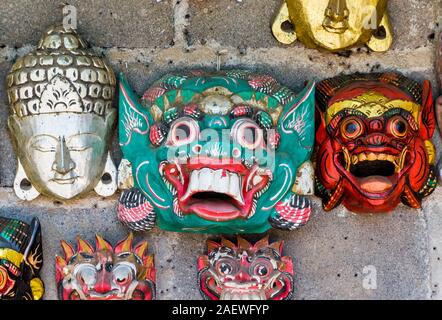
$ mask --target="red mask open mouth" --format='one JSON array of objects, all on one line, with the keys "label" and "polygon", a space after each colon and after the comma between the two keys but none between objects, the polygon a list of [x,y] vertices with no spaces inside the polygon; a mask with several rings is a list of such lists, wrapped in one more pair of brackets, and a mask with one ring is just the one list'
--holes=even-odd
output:
[{"label": "red mask open mouth", "polygon": [[255,212],[257,199],[268,187],[271,180],[271,170],[260,168],[257,164],[249,165],[244,162],[235,161],[227,159],[197,158],[189,159],[185,164],[164,162],[160,166],[160,172],[165,183],[174,195],[174,211],[177,215],[188,214],[195,214],[206,220],[217,221],[227,221],[242,218],[250,218]]}]

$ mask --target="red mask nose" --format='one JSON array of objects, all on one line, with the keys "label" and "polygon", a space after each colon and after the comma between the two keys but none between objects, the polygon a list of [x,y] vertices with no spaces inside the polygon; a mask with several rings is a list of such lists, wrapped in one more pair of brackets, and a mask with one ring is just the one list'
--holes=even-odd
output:
[{"label": "red mask nose", "polygon": [[376,120],[372,120],[370,123],[370,128],[372,132],[378,132],[383,130],[383,122],[381,120],[377,119]]},{"label": "red mask nose", "polygon": [[104,271],[99,274],[99,275],[96,283],[94,287],[94,291],[98,293],[104,294],[110,291],[111,291],[112,288],[110,284],[111,282],[110,275],[108,272]]},{"label": "red mask nose", "polygon": [[235,276],[235,280],[239,282],[247,282],[251,281],[251,278],[247,271],[242,270]]},{"label": "red mask nose", "polygon": [[375,133],[366,137],[365,142],[368,145],[378,146],[386,144],[388,141],[387,137],[383,134]]}]

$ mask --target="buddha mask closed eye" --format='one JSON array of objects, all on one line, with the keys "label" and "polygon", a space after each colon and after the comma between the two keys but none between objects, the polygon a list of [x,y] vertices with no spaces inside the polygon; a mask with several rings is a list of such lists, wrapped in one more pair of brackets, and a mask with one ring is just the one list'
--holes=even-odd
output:
[{"label": "buddha mask closed eye", "polygon": [[73,30],[54,26],[47,31],[40,42],[37,51],[17,60],[7,78],[11,115],[8,122],[18,159],[18,167],[14,184],[14,189],[18,197],[25,200],[31,200],[37,197],[40,193],[60,199],[69,199],[83,195],[93,189],[102,196],[111,196],[116,190],[116,170],[108,151],[108,147],[115,122],[116,110],[112,108],[116,80],[112,71],[100,58],[86,51],[86,46]]},{"label": "buddha mask closed eye", "polygon": [[239,236],[237,245],[226,239],[222,239],[220,243],[212,241],[207,241],[208,255],[198,257],[198,280],[200,291],[205,299],[212,300],[288,300],[292,298],[294,287],[292,257],[282,256],[283,242],[268,244],[268,238],[264,238],[253,245]]},{"label": "buddha mask closed eye", "polygon": [[322,197],[324,210],[330,210],[337,206],[341,201],[347,209],[356,212],[369,212],[378,213],[392,211],[401,201],[412,208],[420,208],[421,200],[432,192],[436,186],[436,179],[434,169],[435,150],[431,138],[434,132],[435,124],[431,84],[426,80],[422,86],[416,82],[399,74],[375,74],[342,76],[325,80],[318,85],[317,98],[318,116],[316,174],[316,190],[318,195]]},{"label": "buddha mask closed eye", "polygon": [[124,192],[120,198],[119,219],[134,230],[147,230],[152,228],[156,218],[160,227],[167,230],[211,233],[264,232],[272,226],[290,230],[306,223],[311,213],[310,202],[301,195],[313,192],[313,172],[309,159],[313,144],[314,118],[314,83],[310,83],[300,95],[296,96],[288,89],[280,85],[272,77],[239,71],[228,71],[214,74],[192,73],[186,75],[166,76],[144,94],[140,105],[123,77],[120,82],[120,143],[124,156],[120,170],[120,182],[126,187],[136,187]]},{"label": "buddha mask closed eye", "polygon": [[0,300],[40,300],[44,293],[44,284],[38,276],[43,264],[43,255],[41,239],[40,223],[36,218],[29,224],[19,220],[0,217]]},{"label": "buddha mask closed eye", "polygon": [[56,256],[56,280],[58,288],[59,300],[155,300],[155,272],[153,256],[147,255],[148,244],[144,241],[133,247],[133,235],[129,234],[127,238],[121,241],[113,248],[111,244],[100,236],[96,235],[96,244],[95,248],[88,242],[79,238],[77,240],[77,252],[65,241],[61,242],[65,257]]},{"label": "buddha mask closed eye", "polygon": [[[360,45],[366,44],[374,51],[385,51],[389,49],[393,38],[387,12],[387,0],[285,0],[273,24],[272,31],[276,38],[282,43],[289,44],[298,39],[310,48],[321,48],[331,51],[337,51]],[[288,26],[293,25],[293,29]]]}]

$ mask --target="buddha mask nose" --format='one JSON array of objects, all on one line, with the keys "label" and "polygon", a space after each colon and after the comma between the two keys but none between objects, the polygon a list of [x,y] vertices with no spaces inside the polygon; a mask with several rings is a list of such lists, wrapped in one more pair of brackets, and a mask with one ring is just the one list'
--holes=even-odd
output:
[{"label": "buddha mask nose", "polygon": [[348,29],[348,25],[349,11],[346,4],[346,0],[330,0],[325,13],[325,19],[323,23],[324,28],[331,32],[338,33],[342,33]]},{"label": "buddha mask nose", "polygon": [[59,137],[59,140],[56,149],[55,160],[52,166],[52,169],[58,173],[62,174],[66,174],[73,170],[75,167],[75,163],[72,161],[69,150],[66,145],[65,137],[63,136],[64,137]]}]

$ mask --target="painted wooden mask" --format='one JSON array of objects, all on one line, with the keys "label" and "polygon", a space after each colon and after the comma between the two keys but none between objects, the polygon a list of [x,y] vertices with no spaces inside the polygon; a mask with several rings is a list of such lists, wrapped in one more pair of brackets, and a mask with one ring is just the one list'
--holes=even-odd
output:
[{"label": "painted wooden mask", "polygon": [[49,28],[43,36],[36,51],[18,59],[7,77],[8,93],[11,112],[8,122],[18,160],[18,167],[14,183],[14,191],[21,200],[31,200],[42,194],[55,198],[65,200],[81,196],[92,190],[103,196],[110,196],[117,190],[116,169],[110,156],[108,149],[116,117],[116,109],[112,107],[116,81],[113,71],[107,66],[101,58],[87,50],[86,45],[74,30],[60,26]]},{"label": "painted wooden mask", "polygon": [[277,242],[269,244],[267,237],[257,242],[253,245],[238,235],[237,244],[223,238],[220,243],[213,241],[207,241],[208,254],[198,258],[198,282],[201,293],[205,299],[212,300],[288,300],[292,298],[294,287],[292,257],[282,256],[283,242]]},{"label": "painted wooden mask", "polygon": [[425,81],[423,86],[401,74],[391,73],[382,74],[357,74],[338,77],[322,81],[318,86],[317,95],[317,103],[318,127],[316,137],[317,146],[316,169],[316,193],[322,197],[324,210],[331,210],[341,202],[348,209],[354,212],[367,212],[378,213],[391,211],[401,202],[413,208],[420,208],[422,199],[430,194],[436,186],[436,179],[434,170],[435,150],[431,140],[435,126],[435,117],[433,105],[431,82]]},{"label": "painted wooden mask", "polygon": [[133,236],[131,232],[128,237],[120,242],[114,247],[99,235],[96,235],[96,243],[95,248],[89,243],[81,238],[77,238],[77,251],[63,240],[61,244],[65,257],[56,256],[56,278],[59,300],[155,300],[155,271],[153,255],[147,255],[148,245],[145,240],[133,247]]},{"label": "painted wooden mask", "polygon": [[[442,29],[438,32],[438,36],[436,44],[437,51],[436,58],[436,67],[438,79],[439,87],[440,90],[442,90]],[[442,92],[440,96],[436,99],[436,110],[437,120],[440,132],[442,133]],[[442,165],[440,161],[438,165],[438,170],[439,182],[442,182]]]},{"label": "painted wooden mask", "polygon": [[0,300],[40,300],[44,293],[44,286],[39,274],[43,264],[43,253],[42,249],[40,224],[37,218],[33,218],[31,225],[19,220],[0,217]]},{"label": "painted wooden mask", "polygon": [[[272,31],[279,42],[289,44],[298,39],[310,48],[320,48],[332,51],[337,51],[365,44],[374,51],[387,51],[392,43],[393,37],[387,11],[388,0],[285,0],[273,24]],[[289,27],[291,22],[293,28]]]},{"label": "painted wooden mask", "polygon": [[311,213],[310,202],[301,194],[311,194],[313,190],[313,172],[309,160],[314,140],[314,83],[310,83],[299,96],[277,83],[272,77],[265,75],[256,75],[243,71],[230,71],[207,74],[198,71],[183,75],[166,76],[150,88],[144,95],[140,104],[123,77],[120,82],[120,143],[124,156],[120,170],[119,181],[127,187],[136,186],[121,194],[118,218],[134,230],[147,230],[153,227],[156,220],[160,228],[171,231],[180,231],[210,233],[260,233],[272,227],[292,230],[307,222]]}]

